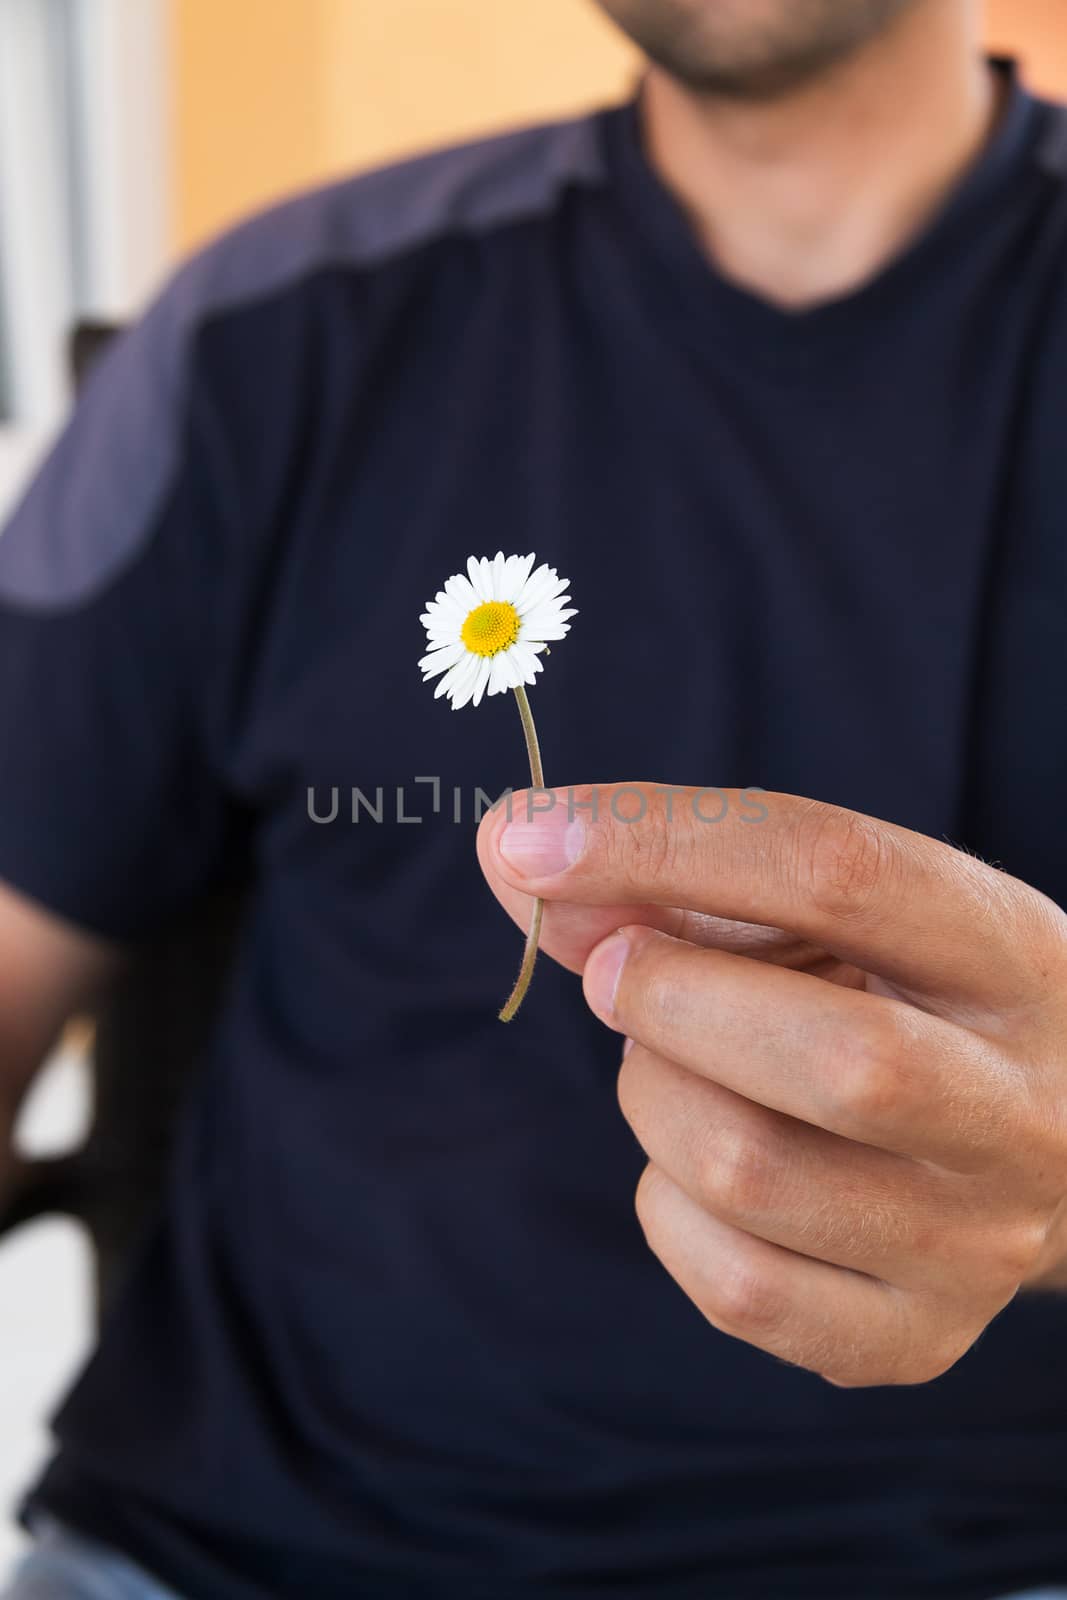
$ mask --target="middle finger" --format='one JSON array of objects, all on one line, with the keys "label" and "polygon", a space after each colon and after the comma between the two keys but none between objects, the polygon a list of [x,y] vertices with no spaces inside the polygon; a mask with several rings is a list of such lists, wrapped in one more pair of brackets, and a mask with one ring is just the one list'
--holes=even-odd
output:
[{"label": "middle finger", "polygon": [[646,927],[630,927],[596,947],[585,967],[586,1000],[601,1019],[660,1054],[769,1108],[853,1140],[962,1171],[980,1168],[1020,1134],[1022,1093],[1015,1070],[987,1041],[902,1001],[832,984],[814,975],[695,946]]},{"label": "middle finger", "polygon": [[618,1099],[625,1116],[647,1156],[698,1204],[719,1219],[797,1253],[867,1274],[905,1289],[946,1288],[984,1249],[982,1218],[970,1186],[933,1167],[845,1139],[765,1108],[634,1044],[619,1070]]}]

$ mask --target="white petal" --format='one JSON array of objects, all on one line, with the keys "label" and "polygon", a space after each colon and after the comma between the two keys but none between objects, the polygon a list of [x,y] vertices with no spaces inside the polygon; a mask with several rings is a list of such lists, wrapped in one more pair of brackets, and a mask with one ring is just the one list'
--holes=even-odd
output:
[{"label": "white petal", "polygon": [[498,587],[497,598],[512,602],[516,591],[516,581],[521,558],[512,554],[505,560],[502,578]]},{"label": "white petal", "polygon": [[475,691],[476,680],[472,680],[456,688],[451,697],[452,710],[458,710],[470,702]]},{"label": "white petal", "polygon": [[456,677],[451,694],[453,708],[457,709],[468,702],[474,693],[482,658],[468,653],[455,669]]},{"label": "white petal", "polygon": [[480,603],[480,598],[472,584],[466,577],[458,574],[447,579],[444,587],[448,597],[452,599],[460,608],[464,617]]},{"label": "white petal", "polygon": [[520,626],[520,637],[529,640],[562,639],[570,629],[569,618],[576,614],[575,610],[562,607],[559,602],[554,600],[540,604],[521,617]]},{"label": "white petal", "polygon": [[528,674],[525,681],[533,682],[536,674],[543,671],[543,663],[539,658],[539,654],[547,647],[537,644],[515,647],[523,649],[524,653],[522,659],[528,668]]},{"label": "white petal", "polygon": [[448,671],[442,681],[445,690],[451,698],[457,687],[463,683],[475,658],[464,652],[463,656]]},{"label": "white petal", "polygon": [[530,570],[535,559],[534,553],[524,556],[513,556],[508,559],[503,589],[499,597],[516,605],[528,578]]},{"label": "white petal", "polygon": [[462,643],[448,645],[432,651],[421,659],[418,665],[427,680],[452,667],[466,652]]},{"label": "white petal", "polygon": [[506,560],[502,551],[498,551],[492,563],[492,597],[497,600],[504,598]]},{"label": "white petal", "polygon": [[491,692],[504,693],[517,686],[521,681],[521,674],[513,658],[513,646],[494,659],[494,678]]},{"label": "white petal", "polygon": [[541,644],[562,640],[570,630],[570,623],[552,623],[546,622],[536,629],[524,630],[522,637],[525,642]]},{"label": "white petal", "polygon": [[537,668],[535,655],[519,641],[510,648],[507,654],[509,658],[509,669],[512,687],[533,682]]},{"label": "white petal", "polygon": [[461,628],[467,614],[463,612],[459,607],[447,611],[440,609],[424,613],[420,619],[428,632],[449,632],[458,637]]},{"label": "white petal", "polygon": [[530,552],[526,557],[516,558],[518,564],[516,584],[517,582],[516,595],[521,592],[527,581],[536,559],[535,552]]},{"label": "white petal", "polygon": [[[459,600],[442,588],[427,605],[427,610],[431,612],[440,611],[463,610]],[[449,582],[455,582],[457,578],[459,582],[465,584],[465,580],[457,576]]]},{"label": "white petal", "polygon": [[430,648],[435,648],[437,644],[456,643],[460,641],[462,628],[453,626],[449,627],[434,622],[426,626],[426,635]]},{"label": "white petal", "polygon": [[484,568],[486,564],[478,558],[472,556],[468,559],[467,570],[470,585],[480,604],[492,599],[491,586]]},{"label": "white petal", "polygon": [[522,614],[522,623],[524,627],[529,628],[537,626],[542,622],[557,623],[574,614],[573,610],[567,608],[557,599],[552,599],[538,603]]},{"label": "white petal", "polygon": [[510,651],[500,654],[492,659],[488,692],[490,696],[507,691],[511,686],[508,659]]},{"label": "white petal", "polygon": [[[520,615],[524,615],[536,606],[552,599],[563,595],[570,580],[559,578],[555,570],[543,565],[528,580],[519,598],[515,603]],[[567,596],[559,602],[566,603]]]},{"label": "white petal", "polygon": [[472,595],[472,605],[466,609],[451,601],[447,607],[428,607],[422,618],[425,626],[443,627],[448,626],[459,629],[469,612],[478,603]]},{"label": "white petal", "polygon": [[562,606],[569,604],[571,597],[567,590],[569,579],[556,579],[548,585],[547,591],[541,594],[537,603],[552,603]]},{"label": "white petal", "polygon": [[473,698],[473,705],[478,707],[484,695],[490,678],[492,663],[489,658],[482,658],[479,668]]},{"label": "white petal", "polygon": [[420,616],[420,620],[427,631],[450,631],[457,637],[467,614],[460,607],[450,605],[447,609],[443,607],[430,608]]},{"label": "white petal", "polygon": [[443,694],[450,696],[456,685],[458,677],[463,665],[462,660],[446,671],[438,683],[435,692],[435,699]]},{"label": "white petal", "polygon": [[522,606],[527,606],[539,597],[543,589],[546,591],[555,575],[554,570],[543,565],[528,576],[517,599],[516,604]]}]

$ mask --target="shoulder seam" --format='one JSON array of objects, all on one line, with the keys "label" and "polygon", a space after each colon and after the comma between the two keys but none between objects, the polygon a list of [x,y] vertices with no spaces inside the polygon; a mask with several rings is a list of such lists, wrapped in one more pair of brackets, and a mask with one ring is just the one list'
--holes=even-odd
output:
[{"label": "shoulder seam", "polygon": [[[484,237],[495,230],[549,216],[563,194],[576,187],[592,188],[605,181],[595,112],[583,117],[530,127],[411,158],[303,193],[237,226],[190,260],[174,280],[176,299],[188,298],[186,330],[231,311],[268,299],[322,271],[374,271],[434,243],[468,235]],[[274,226],[280,236],[268,252],[262,247]]]},{"label": "shoulder seam", "polygon": [[0,598],[25,608],[53,612],[91,603],[154,541],[182,466],[196,341],[209,324],[298,288],[321,272],[373,271],[420,249],[468,234],[481,235],[549,215],[566,190],[605,182],[597,114],[546,124],[436,152],[304,193],[230,231],[185,264],[146,313],[104,357],[58,443],[12,512],[0,543]]}]

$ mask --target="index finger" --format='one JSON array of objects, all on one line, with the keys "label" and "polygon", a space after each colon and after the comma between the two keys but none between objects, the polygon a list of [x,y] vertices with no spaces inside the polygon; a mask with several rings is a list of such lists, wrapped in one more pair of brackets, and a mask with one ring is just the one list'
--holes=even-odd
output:
[{"label": "index finger", "polygon": [[1030,1005],[1047,979],[1034,952],[1067,951],[1067,919],[1052,902],[1019,881],[943,842],[860,813],[789,794],[634,783],[584,786],[518,795],[483,819],[480,853],[488,876],[530,896],[592,906],[640,903],[683,908],[734,920],[782,928],[932,1003],[932,1008],[967,1022],[976,1008],[1000,1012]]}]

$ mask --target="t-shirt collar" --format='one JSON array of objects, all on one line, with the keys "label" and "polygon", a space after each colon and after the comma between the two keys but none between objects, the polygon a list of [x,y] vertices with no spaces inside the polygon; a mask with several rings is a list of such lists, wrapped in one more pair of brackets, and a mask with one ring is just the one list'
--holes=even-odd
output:
[{"label": "t-shirt collar", "polygon": [[658,306],[683,323],[685,336],[695,343],[707,337],[720,347],[731,342],[751,358],[767,357],[777,364],[796,354],[810,358],[817,350],[853,332],[935,266],[943,251],[956,245],[974,214],[992,203],[1027,170],[1040,173],[1039,156],[1059,110],[1033,97],[1023,84],[1016,61],[996,56],[990,64],[1005,78],[1006,94],[998,125],[975,163],[919,235],[869,281],[847,294],[799,312],[780,307],[720,274],[700,243],[680,203],[651,164],[644,147],[642,90],[630,102],[605,114],[603,121],[606,166],[615,199],[625,210],[650,288],[656,273],[670,277],[670,294],[658,296]]}]

